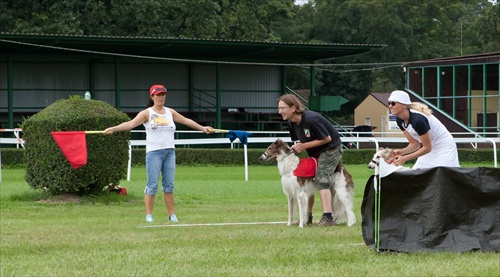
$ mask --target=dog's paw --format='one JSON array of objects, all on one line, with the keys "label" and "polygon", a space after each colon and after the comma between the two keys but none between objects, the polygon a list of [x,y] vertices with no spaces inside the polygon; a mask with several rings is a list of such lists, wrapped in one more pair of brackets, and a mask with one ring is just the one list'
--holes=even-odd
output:
[{"label": "dog's paw", "polygon": [[350,212],[348,218],[347,222],[347,226],[349,226],[349,227],[355,224],[356,222],[356,218],[353,212]]}]

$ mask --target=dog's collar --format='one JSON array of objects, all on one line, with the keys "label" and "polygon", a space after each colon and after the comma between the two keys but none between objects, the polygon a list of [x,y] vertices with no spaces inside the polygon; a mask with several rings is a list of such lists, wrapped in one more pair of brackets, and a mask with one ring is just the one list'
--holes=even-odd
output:
[{"label": "dog's collar", "polygon": [[285,157],[295,153],[295,152],[291,147],[287,147],[287,152],[284,153],[286,154]]}]

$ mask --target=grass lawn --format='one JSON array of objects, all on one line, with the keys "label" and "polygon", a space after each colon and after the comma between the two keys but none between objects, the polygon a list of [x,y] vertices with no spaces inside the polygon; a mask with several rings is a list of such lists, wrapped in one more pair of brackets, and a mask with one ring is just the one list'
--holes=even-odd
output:
[{"label": "grass lawn", "polygon": [[[244,182],[244,167],[179,166],[176,177],[176,212],[181,225],[167,223],[168,218],[161,194],[157,196],[154,210],[155,222],[147,224],[145,220],[143,193],[145,178],[145,167],[133,167],[131,182],[121,182],[128,192],[128,196],[109,195],[96,198],[83,198],[78,202],[39,201],[47,199],[46,192],[31,190],[25,181],[23,169],[3,169],[0,190],[0,276],[500,276],[500,253],[414,253],[378,254],[365,245],[362,237],[360,208],[365,184],[372,172],[363,165],[346,165],[355,179],[356,190],[354,207],[358,222],[352,227],[341,225],[325,228],[310,226],[301,229],[296,226],[288,227],[284,224],[257,224],[213,226],[181,226],[190,224],[272,222],[285,222],[287,217],[287,203],[281,189],[277,168],[273,166],[249,166],[249,181]],[[317,197],[313,219],[319,220],[321,214],[319,197]]]}]

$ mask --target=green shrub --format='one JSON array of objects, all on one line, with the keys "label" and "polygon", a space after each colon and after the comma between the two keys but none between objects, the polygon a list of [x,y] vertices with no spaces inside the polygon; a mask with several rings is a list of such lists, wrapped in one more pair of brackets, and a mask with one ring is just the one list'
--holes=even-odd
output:
[{"label": "green shrub", "polygon": [[2,148],[1,151],[1,156],[2,168],[6,166],[9,167],[19,167],[24,166],[24,159],[23,155],[24,151],[23,149],[13,148]]},{"label": "green shrub", "polygon": [[128,161],[128,141],[131,132],[122,132],[111,135],[95,134],[86,134],[86,140],[88,156],[87,164],[76,169],[71,166],[51,135],[52,131],[77,131],[102,130],[130,119],[125,113],[119,111],[105,102],[92,100],[85,100],[80,97],[70,97],[72,98],[59,100],[26,120],[22,123],[23,137],[25,141],[24,158],[26,169],[26,180],[32,189],[47,188],[52,194],[75,193],[82,195],[101,193],[104,187],[111,183],[118,184],[118,182],[126,177],[126,165]]},{"label": "green shrub", "polygon": [[[461,149],[458,151],[459,157],[459,162],[477,163],[492,161],[494,157],[494,152],[489,149]],[[499,151],[500,149],[497,148],[497,160],[499,156]]]}]

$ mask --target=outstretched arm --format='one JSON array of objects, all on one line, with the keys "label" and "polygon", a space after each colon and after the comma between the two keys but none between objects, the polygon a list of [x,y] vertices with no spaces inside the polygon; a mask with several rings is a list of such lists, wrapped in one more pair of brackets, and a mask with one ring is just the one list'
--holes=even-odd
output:
[{"label": "outstretched arm", "polygon": [[147,122],[148,117],[149,113],[147,110],[143,110],[133,119],[131,120],[112,127],[107,128],[104,130],[105,134],[111,134],[115,132],[124,131],[130,130],[138,126],[143,123]]},{"label": "outstretched arm", "polygon": [[185,117],[173,109],[170,109],[171,112],[173,117],[174,122],[182,124],[192,129],[202,131],[206,134],[209,134],[214,133],[214,129],[212,127],[208,126],[203,126],[197,123],[191,119]]}]

